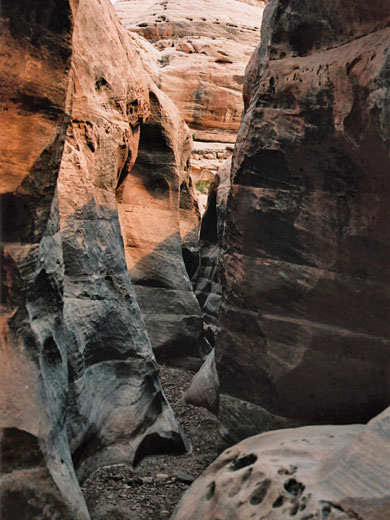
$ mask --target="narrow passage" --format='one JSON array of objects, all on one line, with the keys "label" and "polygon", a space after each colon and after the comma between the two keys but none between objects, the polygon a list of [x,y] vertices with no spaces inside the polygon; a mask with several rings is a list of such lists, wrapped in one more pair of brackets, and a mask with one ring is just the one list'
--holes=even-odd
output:
[{"label": "narrow passage", "polygon": [[206,410],[189,405],[180,405],[176,404],[185,391],[189,386],[194,373],[188,370],[173,368],[162,365],[160,369],[161,384],[168,399],[175,412],[176,416],[192,446],[192,453],[178,456],[166,455],[147,457],[134,470],[124,465],[100,469],[86,481],[83,491],[93,520],[165,520],[169,519],[176,505],[188,487],[217,456],[222,449],[218,434],[218,420]]}]

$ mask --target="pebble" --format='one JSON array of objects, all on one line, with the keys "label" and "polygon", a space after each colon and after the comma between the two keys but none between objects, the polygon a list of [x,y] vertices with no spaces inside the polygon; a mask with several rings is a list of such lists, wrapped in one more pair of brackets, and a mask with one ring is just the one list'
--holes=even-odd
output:
[{"label": "pebble", "polygon": [[177,472],[175,475],[176,479],[180,482],[187,484],[191,484],[194,482],[195,478],[194,476],[185,472]]},{"label": "pebble", "polygon": [[159,480],[164,480],[169,478],[169,475],[168,475],[164,473],[157,473],[156,475],[156,479]]}]

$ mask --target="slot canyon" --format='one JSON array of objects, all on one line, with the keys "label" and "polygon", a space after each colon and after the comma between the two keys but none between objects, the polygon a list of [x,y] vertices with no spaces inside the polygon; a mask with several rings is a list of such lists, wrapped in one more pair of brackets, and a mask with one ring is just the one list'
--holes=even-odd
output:
[{"label": "slot canyon", "polygon": [[0,520],[390,520],[390,4],[384,0],[328,0],[4,0],[1,5],[0,113],[1,316],[0,325]]}]

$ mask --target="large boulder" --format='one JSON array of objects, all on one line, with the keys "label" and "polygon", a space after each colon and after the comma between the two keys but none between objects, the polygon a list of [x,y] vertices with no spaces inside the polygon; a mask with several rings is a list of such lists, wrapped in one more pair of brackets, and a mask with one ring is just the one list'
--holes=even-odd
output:
[{"label": "large boulder", "polygon": [[5,520],[17,518],[42,519],[88,519],[89,515],[78,483],[101,465],[123,462],[131,464],[149,452],[184,448],[183,437],[159,384],[156,364],[126,266],[117,210],[116,191],[125,162],[136,159],[140,126],[149,115],[148,83],[137,55],[108,0],[79,2],[60,0],[44,3],[33,0],[2,2],[2,18],[4,58],[1,69],[2,127],[0,154],[2,169],[1,196],[2,222],[2,292],[0,386],[1,518]]},{"label": "large boulder", "polygon": [[294,517],[298,520],[388,520],[390,511],[390,453],[389,449],[390,435],[390,410],[389,408],[364,427],[360,425],[344,426],[313,426],[269,432],[249,438],[225,451],[185,493],[171,520],[247,520],[252,518],[274,520]]},{"label": "large boulder", "polygon": [[390,157],[390,120],[389,103],[390,81],[390,5],[379,0],[370,3],[360,0],[351,5],[341,0],[335,2],[271,0],[264,11],[262,41],[248,67],[244,92],[246,109],[238,137],[232,168],[232,189],[228,203],[222,262],[222,275],[224,291],[216,355],[217,367],[221,383],[221,418],[234,440],[257,432],[291,425],[334,422],[341,423],[365,422],[385,407],[390,399],[390,343],[389,332],[390,298],[390,211],[388,202]]}]

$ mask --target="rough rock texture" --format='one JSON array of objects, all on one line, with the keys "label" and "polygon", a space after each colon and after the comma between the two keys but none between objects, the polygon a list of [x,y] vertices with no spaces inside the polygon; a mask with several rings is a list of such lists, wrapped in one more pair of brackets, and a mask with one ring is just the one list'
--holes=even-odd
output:
[{"label": "rough rock texture", "polygon": [[218,1],[198,0],[194,9],[184,0],[120,0],[114,4],[123,23],[129,30],[146,69],[158,86],[173,100],[191,129],[192,136],[195,140],[190,173],[194,182],[202,178],[202,174],[215,173],[226,158],[231,157],[232,145],[235,141],[243,108],[242,91],[244,70],[259,39],[259,33],[263,9],[266,2],[262,0],[230,0]]},{"label": "rough rock texture", "polygon": [[265,2],[260,0],[252,1],[228,0],[212,2],[205,0],[196,1],[196,8],[191,8],[186,0],[119,0],[115,6],[120,17],[126,28],[143,36],[159,51],[155,53],[153,76],[158,86],[169,95],[181,111],[197,139],[205,141],[230,142],[234,144],[242,111],[242,100],[241,95],[244,69],[258,41],[262,12]]},{"label": "rough rock texture", "polygon": [[150,82],[150,98],[151,114],[147,122],[142,126],[138,155],[134,168],[131,163],[125,164],[117,195],[127,263],[152,346],[158,359],[174,363],[186,357],[198,358],[203,339],[203,327],[200,307],[194,295],[185,262],[190,272],[197,268],[198,258],[197,238],[199,226],[199,215],[188,171],[188,161],[191,151],[191,137],[187,126],[171,100]]},{"label": "rough rock texture", "polygon": [[264,13],[262,42],[249,65],[244,91],[246,107],[233,160],[233,187],[229,198],[223,259],[224,300],[221,316],[216,359],[226,413],[221,417],[235,439],[289,423],[366,422],[390,402],[389,282],[390,278],[390,211],[388,201],[390,156],[390,119],[389,104],[390,82],[390,5],[378,0],[369,4],[362,0],[353,3],[312,1],[273,1],[268,4]]},{"label": "rough rock texture", "polygon": [[390,512],[390,452],[388,448],[390,440],[390,409],[388,409],[364,427],[359,425],[347,426],[312,426],[271,432],[249,438],[224,452],[187,491],[171,520],[247,520],[251,518],[277,520],[294,517],[298,520],[388,520]]},{"label": "rough rock texture", "polygon": [[220,309],[222,288],[220,282],[220,272],[219,267],[220,255],[225,219],[227,200],[230,188],[230,179],[231,161],[229,158],[213,177],[210,186],[207,201],[207,206],[201,222],[200,236],[199,265],[193,278],[194,290],[202,309],[206,336],[209,342],[214,346],[218,322],[218,314]]},{"label": "rough rock texture", "polygon": [[156,366],[138,304],[127,272],[116,206],[115,192],[124,163],[135,161],[140,125],[149,114],[148,85],[136,53],[108,1],[70,2],[66,0],[42,3],[34,0],[1,2],[3,58],[0,80],[2,99],[2,129],[0,151],[1,165],[2,251],[1,268],[2,296],[0,384],[1,519],[88,519],[89,515],[75,474],[82,480],[100,465],[125,461],[130,464],[152,450],[184,449],[181,433],[159,385]]}]

